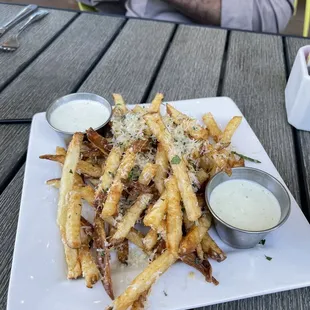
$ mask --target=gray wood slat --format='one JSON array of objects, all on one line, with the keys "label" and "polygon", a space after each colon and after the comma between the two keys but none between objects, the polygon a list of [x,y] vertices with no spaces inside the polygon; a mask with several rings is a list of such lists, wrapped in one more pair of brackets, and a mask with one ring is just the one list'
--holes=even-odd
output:
[{"label": "gray wood slat", "polygon": [[14,247],[17,224],[21,194],[23,179],[24,168],[21,168],[12,181],[1,195],[0,198],[0,204],[1,208],[0,217],[0,277],[1,281],[0,288],[0,309],[6,309],[7,293],[10,275],[13,252]]},{"label": "gray wood slat", "polygon": [[150,102],[157,92],[163,92],[165,95],[165,99],[170,100],[188,99],[206,97],[212,97],[216,96],[219,81],[227,31],[223,30],[199,27],[187,26],[184,25],[179,27],[169,49],[159,73],[157,77],[148,100]]},{"label": "gray wood slat", "polygon": [[20,118],[28,118],[32,117],[34,113],[44,111],[52,101],[61,96],[70,93],[76,89],[97,58],[123,23],[124,19],[112,17],[104,17],[92,14],[81,14],[59,37],[0,94],[0,102],[1,118],[7,119]]},{"label": "gray wood slat", "polygon": [[0,182],[0,187],[2,189],[3,183],[8,175],[9,175],[13,168],[25,153],[27,148],[30,125],[25,124],[19,125],[0,125],[0,173],[1,177]]},{"label": "gray wood slat", "polygon": [[292,128],[287,122],[284,99],[284,92],[286,84],[286,77],[283,50],[283,46],[281,37],[268,35],[238,32],[232,32],[230,39],[225,76],[224,77],[222,95],[230,97],[234,100],[243,113],[264,147],[297,201],[299,202],[300,198],[296,160],[293,138]]},{"label": "gray wood slat", "polygon": [[[76,13],[56,10],[49,10],[50,14],[41,21],[37,23],[23,33],[20,37],[21,46],[15,53],[0,52],[0,68],[2,68],[0,76],[0,89],[2,89],[5,83],[11,79],[26,66],[31,59],[55,37],[55,36],[73,17],[77,15]],[[4,23],[14,17],[23,7],[20,6],[0,4],[0,21]],[[0,44],[6,40],[10,35],[15,34],[17,30],[25,21],[23,21],[9,31],[2,37],[1,36]]]},{"label": "gray wood slat", "polygon": [[[300,149],[300,153],[302,158],[301,160],[303,172],[303,180],[306,186],[306,193],[308,202],[309,205],[310,200],[310,133],[303,131],[297,131],[297,138],[299,143]],[[289,70],[292,68],[295,58],[300,47],[307,45],[310,45],[310,39],[294,38],[285,38]],[[310,210],[310,204],[307,209]]]},{"label": "gray wood slat", "polygon": [[260,310],[291,310],[295,309],[302,310],[308,310],[310,303],[310,287],[306,288],[273,294],[266,295],[247,299],[206,307],[194,309],[197,310]]},{"label": "gray wood slat", "polygon": [[133,104],[140,103],[148,87],[154,73],[158,65],[175,26],[173,24],[148,21],[134,20],[129,20],[118,37],[79,90],[97,93],[110,100],[112,100],[111,94],[114,92],[121,93],[127,102]]}]

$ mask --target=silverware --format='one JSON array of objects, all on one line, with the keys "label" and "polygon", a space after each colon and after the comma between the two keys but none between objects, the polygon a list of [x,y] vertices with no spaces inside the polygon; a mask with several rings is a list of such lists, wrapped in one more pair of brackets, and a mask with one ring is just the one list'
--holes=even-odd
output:
[{"label": "silverware", "polygon": [[[223,241],[233,247],[242,249],[251,248],[255,246],[270,232],[280,227],[288,219],[291,208],[291,203],[289,195],[286,189],[279,181],[269,174],[263,171],[254,168],[246,167],[232,168],[232,175],[228,176],[225,172],[221,172],[215,175],[209,182],[206,187],[205,194],[205,198],[210,211],[214,217],[215,227],[218,234]],[[240,179],[252,181],[257,183],[269,190],[277,199],[280,205],[281,211],[281,215],[279,223],[272,228],[260,231],[252,231],[236,228],[222,220],[213,210],[210,201],[211,194],[216,186],[226,181],[233,180],[236,179]]]},{"label": "silverware", "polygon": [[39,10],[30,16],[26,22],[17,32],[17,33],[9,37],[0,47],[1,50],[11,52],[16,50],[20,45],[19,41],[18,40],[19,35],[28,27],[35,22],[38,21],[44,17],[49,13],[47,10]]},{"label": "silverware", "polygon": [[11,27],[19,22],[30,14],[34,12],[38,7],[37,5],[28,5],[22,10],[12,19],[8,22],[1,26],[0,27],[0,37]]}]

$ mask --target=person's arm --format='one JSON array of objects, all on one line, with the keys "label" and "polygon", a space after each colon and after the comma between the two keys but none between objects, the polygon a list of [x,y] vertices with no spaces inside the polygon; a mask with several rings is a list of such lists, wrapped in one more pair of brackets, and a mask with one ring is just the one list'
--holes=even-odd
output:
[{"label": "person's arm", "polygon": [[294,0],[164,0],[165,2],[170,4],[185,15],[198,22],[204,24],[220,25],[223,27],[257,31],[264,32],[279,32],[284,30],[293,12],[293,6]]},{"label": "person's arm", "polygon": [[263,32],[268,32],[277,33],[284,30],[293,13],[293,6],[294,0],[222,0],[221,21],[221,27],[233,28]]},{"label": "person's arm", "polygon": [[182,13],[187,16],[193,20],[203,24],[221,25],[221,0],[163,0],[167,3],[171,5]]}]

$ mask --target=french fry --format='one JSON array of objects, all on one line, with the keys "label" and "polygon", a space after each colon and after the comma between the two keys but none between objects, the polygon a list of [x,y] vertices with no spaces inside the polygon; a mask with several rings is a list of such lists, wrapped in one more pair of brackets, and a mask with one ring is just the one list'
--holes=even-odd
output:
[{"label": "french fry", "polygon": [[133,113],[143,115],[149,112],[145,109],[139,104],[137,104],[132,110]]},{"label": "french fry", "polygon": [[200,140],[206,140],[208,137],[208,130],[199,125],[196,120],[193,119],[182,113],[169,104],[166,105],[167,109],[167,113],[171,116],[173,120],[177,125],[181,125],[186,133],[195,139]]},{"label": "french fry", "polygon": [[67,278],[70,279],[76,279],[82,275],[82,271],[80,262],[79,257],[78,250],[76,249],[69,248],[66,242],[64,234],[63,233],[62,242],[64,247],[65,257],[67,265]]},{"label": "french fry", "polygon": [[[95,191],[91,186],[87,185],[81,185],[83,186],[78,185],[74,185],[73,188],[73,190],[77,192],[81,195],[81,199],[85,200],[89,205],[93,207],[94,205],[94,199]],[[56,179],[51,179],[47,181],[46,180],[46,184],[54,187],[58,189],[59,189],[60,185],[60,178]]]},{"label": "french fry", "polygon": [[95,283],[100,279],[100,276],[99,271],[91,255],[88,245],[83,245],[79,250],[79,256],[81,263],[83,275],[85,277],[86,285],[88,288],[92,288]]},{"label": "french fry", "polygon": [[149,113],[159,113],[160,111],[160,106],[162,103],[164,96],[162,93],[157,93],[154,98],[148,110]]},{"label": "french fry", "polygon": [[69,192],[73,189],[74,179],[74,174],[76,170],[79,159],[81,145],[83,140],[83,133],[75,133],[73,136],[68,148],[67,154],[65,158],[62,173],[61,182],[60,180],[59,196],[58,207],[57,222],[60,228],[64,233],[65,229],[65,225],[67,217],[67,208],[66,197]]},{"label": "french fry", "polygon": [[182,216],[183,216],[180,203],[181,197],[178,189],[176,177],[172,176],[165,182],[166,188],[167,210],[167,249],[175,255],[177,255],[182,237]]},{"label": "french fry", "polygon": [[199,169],[196,173],[196,177],[200,185],[204,184],[209,178],[209,174],[205,172],[205,170],[201,168],[202,169]]},{"label": "french fry", "polygon": [[104,201],[104,197],[109,189],[113,181],[115,175],[120,164],[121,158],[122,153],[120,148],[118,147],[114,147],[109,154],[105,163],[104,169],[103,170],[103,174],[100,178],[100,182],[96,189],[95,198],[95,204],[96,208],[101,207]]},{"label": "french fry", "polygon": [[136,156],[132,148],[129,148],[124,155],[122,159],[116,174],[109,191],[105,202],[102,211],[101,216],[103,219],[107,217],[115,215],[117,212],[117,206],[119,202],[124,186],[122,183],[121,179],[127,179],[130,172],[134,165]]},{"label": "french fry", "polygon": [[145,309],[145,306],[148,294],[149,294],[150,289],[142,293],[136,301],[132,304],[131,309],[132,310],[141,310]]},{"label": "french fry", "polygon": [[222,135],[222,132],[218,126],[212,114],[210,113],[206,113],[208,114],[203,115],[202,119],[208,129],[211,136],[214,140],[216,142],[218,142],[220,139]]},{"label": "french fry", "polygon": [[148,163],[147,163],[144,167],[139,177],[138,181],[140,184],[148,186],[149,184],[152,180],[155,177],[158,166],[156,164]]},{"label": "french fry", "polygon": [[[75,171],[79,173],[79,174],[83,174],[90,177],[98,178],[100,177],[102,173],[101,168],[99,165],[95,165],[90,163],[83,160],[79,160],[76,167]],[[44,155],[40,156],[40,159],[45,159],[57,162],[58,162],[64,165],[66,156],[62,155],[51,155],[47,154],[49,155]]]},{"label": "french fry", "polygon": [[92,128],[88,128],[90,129],[86,130],[86,134],[89,141],[99,150],[105,155],[107,156],[109,153],[111,149],[110,145],[107,139],[103,137],[99,134]]},{"label": "french fry", "polygon": [[157,230],[167,211],[167,206],[166,193],[165,191],[152,207],[150,211],[144,217],[143,222],[145,226],[148,226],[156,230]]},{"label": "french fry", "polygon": [[227,256],[226,255],[218,246],[208,233],[206,233],[203,238],[201,242],[202,247],[203,251],[207,254],[207,256],[217,261],[218,262],[220,262],[226,259]]},{"label": "french fry", "polygon": [[190,221],[196,221],[201,215],[201,211],[198,205],[197,199],[192,187],[188,174],[187,168],[183,160],[181,155],[177,153],[173,145],[173,140],[170,133],[167,130],[163,122],[158,114],[148,114],[143,117],[157,139],[163,146],[168,156],[169,161],[174,175],[177,179],[178,185],[183,202],[185,208]]},{"label": "french fry", "polygon": [[126,239],[116,248],[118,260],[123,264],[127,265],[128,258],[129,252],[129,246],[128,239]]},{"label": "french fry", "polygon": [[[143,241],[142,241],[144,237],[143,234],[134,228],[131,228],[127,236],[126,237],[127,239],[141,249],[148,255],[150,254],[146,249],[144,246]],[[106,222],[111,225],[111,226],[116,227],[117,224],[114,218],[112,217],[107,217],[106,219],[105,217],[105,222]]]},{"label": "french fry", "polygon": [[200,259],[195,253],[191,253],[180,257],[183,262],[192,267],[196,269],[204,275],[207,282],[211,283],[212,281],[216,286],[218,283],[212,276],[212,267],[210,263],[207,259],[200,260]]},{"label": "french fry", "polygon": [[162,194],[165,188],[164,181],[167,177],[168,173],[168,168],[169,162],[164,148],[161,143],[158,143],[156,156],[155,161],[157,168],[156,174],[154,180],[155,185],[160,194]]},{"label": "french fry", "polygon": [[183,212],[183,221],[185,228],[185,229],[187,232],[194,226],[195,222],[188,221],[190,220],[188,218],[186,212]]},{"label": "french fry", "polygon": [[197,255],[200,260],[204,260],[204,252],[203,252],[201,243],[197,245],[196,251]]},{"label": "french fry", "polygon": [[160,224],[157,229],[157,233],[161,235],[162,239],[165,241],[167,241],[167,222],[166,220],[162,220]]},{"label": "french fry", "polygon": [[155,246],[158,240],[158,235],[156,230],[152,229],[149,230],[149,231],[143,239],[143,243],[145,247],[148,251],[152,250]]},{"label": "french fry", "polygon": [[106,245],[107,243],[105,231],[104,227],[104,223],[98,214],[96,214],[94,224],[94,244],[96,251],[96,255],[97,263],[100,273],[102,277],[102,283],[107,293],[113,301],[114,297],[112,282],[110,263],[110,252]]},{"label": "french fry", "polygon": [[138,299],[141,294],[149,289],[159,276],[165,272],[178,258],[172,254],[168,251],[166,251],[146,267],[132,282],[126,289],[125,292],[115,299],[113,306],[113,310],[125,310],[134,303],[134,301]]},{"label": "french fry", "polygon": [[67,217],[65,229],[66,234],[66,238],[67,244],[70,248],[77,249],[81,247],[80,228],[81,230],[81,212],[82,208],[81,197],[80,193],[79,193],[75,191],[70,191],[67,196],[68,201],[67,204]]},{"label": "french fry", "polygon": [[154,196],[151,194],[143,194],[138,197],[136,201],[127,211],[119,223],[118,223],[116,232],[115,233],[112,238],[111,243],[119,241],[125,239],[128,234],[131,228],[133,227],[143,211],[147,208],[148,204],[152,198]]},{"label": "french fry", "polygon": [[239,126],[242,120],[242,117],[240,116],[235,116],[230,120],[223,133],[220,143],[224,145],[228,145],[231,143],[231,139],[233,135]]},{"label": "french fry", "polygon": [[201,242],[204,236],[207,232],[211,225],[211,216],[204,214],[203,214],[201,218],[198,221],[198,225],[194,225],[182,240],[181,242],[179,251],[180,255],[190,254],[188,253],[194,252],[197,247]]},{"label": "french fry", "polygon": [[116,115],[120,116],[126,114],[128,112],[128,108],[126,106],[125,102],[123,98],[120,94],[113,93],[112,95],[115,105],[115,107],[113,113]]}]

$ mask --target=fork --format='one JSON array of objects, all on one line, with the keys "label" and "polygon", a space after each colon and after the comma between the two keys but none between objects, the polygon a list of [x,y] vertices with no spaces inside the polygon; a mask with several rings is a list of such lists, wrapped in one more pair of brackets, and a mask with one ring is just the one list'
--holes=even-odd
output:
[{"label": "fork", "polygon": [[34,12],[38,7],[37,5],[28,5],[15,16],[15,17],[5,24],[1,26],[0,27],[0,37],[10,28],[15,24],[19,22],[30,14]]},{"label": "fork", "polygon": [[46,10],[39,10],[30,16],[26,22],[17,32],[17,33],[11,36],[1,45],[0,46],[0,50],[11,52],[15,51],[20,45],[20,43],[18,39],[19,35],[28,27],[35,22],[41,19],[46,16],[49,12]]}]

